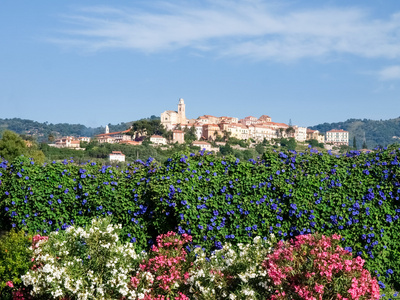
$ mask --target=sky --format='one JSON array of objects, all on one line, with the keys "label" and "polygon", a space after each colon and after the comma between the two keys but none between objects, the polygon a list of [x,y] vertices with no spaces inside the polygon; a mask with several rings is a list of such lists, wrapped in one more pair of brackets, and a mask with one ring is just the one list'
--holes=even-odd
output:
[{"label": "sky", "polygon": [[41,122],[81,124],[93,127],[132,121],[160,114],[166,110],[177,110],[179,98],[185,99],[187,118],[195,118],[204,115],[239,117],[269,115],[273,121],[305,126],[344,121],[350,118],[379,120],[400,117],[400,1],[396,0],[307,0],[211,0],[97,1],[3,0],[0,4],[0,118],[22,118]]}]

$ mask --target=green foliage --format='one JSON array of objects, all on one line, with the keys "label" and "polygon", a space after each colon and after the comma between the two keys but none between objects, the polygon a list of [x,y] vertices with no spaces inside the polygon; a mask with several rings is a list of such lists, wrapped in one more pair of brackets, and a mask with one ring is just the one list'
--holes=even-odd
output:
[{"label": "green foliage", "polygon": [[31,236],[25,234],[23,230],[17,231],[14,229],[0,237],[0,294],[2,299],[11,298],[11,293],[12,289],[5,284],[10,281],[14,284],[14,289],[18,289],[22,284],[20,277],[28,271],[33,264],[31,261],[32,253],[29,249],[32,243]]},{"label": "green foliage", "polygon": [[17,134],[11,131],[7,130],[3,132],[2,138],[0,141],[0,156],[8,160],[11,160],[19,156],[24,155],[31,158],[39,164],[43,163],[45,158],[43,152],[37,149],[36,143],[32,142],[30,147],[27,147],[25,141]]},{"label": "green foliage", "polygon": [[26,151],[26,145],[23,139],[17,134],[11,131],[7,130],[3,132],[2,138],[0,141],[0,156],[6,158],[4,159],[10,160],[14,159],[14,158],[24,154]]},{"label": "green foliage", "polygon": [[[72,160],[48,164],[42,167],[21,156],[13,162],[9,169],[9,177],[3,179],[3,183],[0,187],[1,201],[1,211],[6,213],[6,218],[12,218],[12,225],[33,232],[38,230],[42,233],[48,233],[55,230],[64,229],[69,225],[85,226],[89,224],[93,218],[108,215],[113,215],[113,222],[123,224],[122,241],[133,240],[137,244],[137,248],[145,248],[151,230],[147,228],[149,222],[144,221],[150,217],[148,207],[143,198],[147,186],[146,173],[156,167],[150,160],[147,164],[139,162],[128,166],[122,170],[118,167],[104,166],[99,166],[95,163],[88,163],[84,165],[75,165]],[[17,213],[14,217],[13,212]]]},{"label": "green foliage", "polygon": [[342,245],[366,260],[366,267],[370,272],[380,274],[380,280],[389,286],[400,288],[400,242],[398,238],[400,209],[399,204],[400,190],[399,145],[393,145],[388,148],[368,153],[354,151],[338,156],[308,148],[304,153],[266,151],[260,160],[241,161],[232,156],[220,157],[202,151],[191,155],[188,148],[182,148],[183,153],[176,154],[159,167],[149,163],[131,165],[121,168],[92,165],[77,166],[69,161],[51,164],[41,167],[23,158],[18,158],[2,172],[0,190],[0,210],[7,221],[17,227],[48,232],[72,223],[82,225],[88,224],[92,218],[111,212],[115,222],[123,225],[122,240],[128,240],[127,233],[137,238],[138,247],[146,248],[148,238],[169,231],[192,234],[194,245],[203,245],[209,252],[225,241],[233,244],[250,242],[255,235],[266,237],[273,233],[279,238],[286,239],[290,237],[311,232],[319,232],[329,236],[337,232],[344,238]]},{"label": "green foliage", "polygon": [[141,119],[143,120],[133,121],[131,129],[130,134],[134,135],[137,137],[144,135],[149,136],[156,134],[154,135],[163,135],[166,131],[161,122],[159,119],[150,119],[152,120],[145,119]]},{"label": "green foliage", "polygon": [[287,138],[281,138],[279,141],[279,142],[284,149],[289,150],[295,150],[297,144],[295,139],[293,138],[285,139]]},{"label": "green foliage", "polygon": [[324,148],[324,144],[323,143],[319,143],[316,139],[313,139],[305,141],[312,147],[314,148],[318,147],[323,149]]},{"label": "green foliage", "polygon": [[248,142],[244,140],[238,139],[234,137],[229,137],[228,142],[227,140],[227,144],[232,145],[230,146],[234,145],[238,145],[243,148],[244,148],[248,147]]},{"label": "green foliage", "polygon": [[197,140],[196,132],[195,131],[195,127],[193,126],[189,128],[187,127],[185,127],[184,131],[185,133],[184,138],[185,142],[189,144],[196,140]]}]

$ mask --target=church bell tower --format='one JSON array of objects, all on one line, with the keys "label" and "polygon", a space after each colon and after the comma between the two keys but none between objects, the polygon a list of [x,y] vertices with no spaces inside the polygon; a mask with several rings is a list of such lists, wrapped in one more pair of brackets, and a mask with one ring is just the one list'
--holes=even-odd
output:
[{"label": "church bell tower", "polygon": [[181,97],[179,100],[178,109],[178,122],[181,124],[186,124],[185,107],[184,101]]}]

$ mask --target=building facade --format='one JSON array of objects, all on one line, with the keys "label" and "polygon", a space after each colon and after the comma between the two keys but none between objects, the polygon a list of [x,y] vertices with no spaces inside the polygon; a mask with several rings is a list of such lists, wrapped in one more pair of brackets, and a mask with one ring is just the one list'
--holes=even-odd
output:
[{"label": "building facade", "polygon": [[178,124],[183,125],[187,124],[184,99],[180,98],[179,100],[178,107],[178,111],[177,111],[168,110],[161,113],[161,124],[168,130],[173,130]]},{"label": "building facade", "polygon": [[340,130],[336,129],[332,129],[332,130],[326,132],[325,138],[325,142],[329,144],[332,144],[337,146],[344,145],[349,145],[349,132],[341,129]]}]

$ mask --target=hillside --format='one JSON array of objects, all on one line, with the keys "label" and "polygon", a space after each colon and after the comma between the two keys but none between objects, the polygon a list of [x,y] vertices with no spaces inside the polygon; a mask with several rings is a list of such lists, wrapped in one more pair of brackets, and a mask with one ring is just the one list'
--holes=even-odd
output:
[{"label": "hillside", "polygon": [[[2,131],[7,129],[23,135],[33,136],[39,142],[47,142],[49,135],[53,135],[55,138],[63,136],[87,136],[91,137],[97,134],[104,132],[105,128],[104,126],[94,128],[79,124],[57,123],[58,124],[46,123],[48,122],[42,123],[30,120],[17,118],[13,118],[9,119],[0,119],[0,135]],[[116,125],[109,124],[110,131],[120,131],[125,130],[129,127],[131,123],[121,123]]]},{"label": "hillside", "polygon": [[334,123],[325,123],[309,127],[310,129],[317,130],[324,133],[332,129],[341,129],[349,131],[350,139],[350,145],[353,146],[353,138],[356,137],[357,145],[359,149],[363,145],[364,137],[368,147],[371,149],[377,146],[386,146],[400,141],[400,117],[387,120],[354,119],[348,119],[347,121]]},{"label": "hillside", "polygon": [[[311,129],[318,130],[324,133],[332,129],[343,129],[350,132],[350,145],[353,146],[353,138],[355,135],[358,148],[361,148],[365,137],[368,148],[372,149],[377,146],[386,146],[400,141],[400,117],[394,119],[384,120],[356,119],[352,119],[342,122],[320,124],[308,127]],[[87,127],[81,124],[76,124],[60,123],[54,124],[46,122],[42,123],[30,120],[17,118],[11,118],[9,119],[0,119],[0,135],[3,130],[8,129],[20,134],[32,136],[39,142],[47,142],[49,135],[53,135],[55,138],[63,136],[92,136],[104,132],[105,128],[103,126],[97,127]],[[131,126],[132,122],[122,122],[118,125],[108,124],[111,132],[125,130]],[[147,120],[155,119],[159,119],[153,115]]]}]

